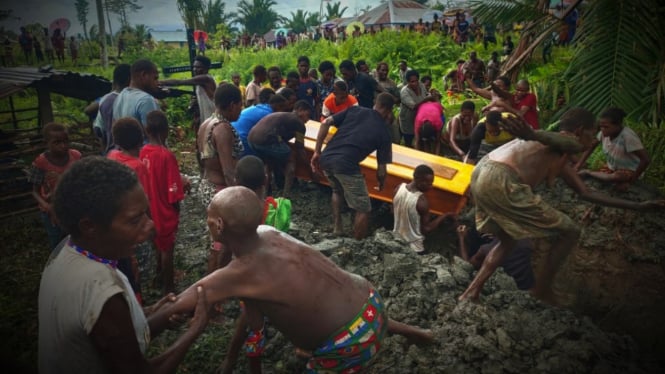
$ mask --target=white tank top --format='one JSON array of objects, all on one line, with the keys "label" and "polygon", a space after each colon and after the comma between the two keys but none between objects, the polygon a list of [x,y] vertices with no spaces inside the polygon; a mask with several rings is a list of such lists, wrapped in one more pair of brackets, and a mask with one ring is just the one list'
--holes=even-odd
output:
[{"label": "white tank top", "polygon": [[421,233],[420,228],[420,216],[417,210],[417,204],[418,200],[422,194],[420,191],[412,192],[407,189],[407,183],[402,183],[399,187],[393,199],[394,223],[394,228],[393,233],[397,234],[409,244],[410,248],[417,252],[424,252],[424,237]]},{"label": "white tank top", "polygon": [[[197,85],[195,90],[200,112],[201,123],[207,119],[214,113],[215,109],[215,105],[213,100],[209,98],[203,86]],[[214,78],[210,75],[207,75],[212,78]]]}]

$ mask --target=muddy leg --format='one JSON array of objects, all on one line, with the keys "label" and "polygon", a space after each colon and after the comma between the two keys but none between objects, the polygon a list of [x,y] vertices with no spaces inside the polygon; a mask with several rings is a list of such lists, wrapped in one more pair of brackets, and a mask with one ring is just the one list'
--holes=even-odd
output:
[{"label": "muddy leg", "polygon": [[499,244],[490,250],[479,271],[474,279],[465,291],[459,298],[460,301],[467,300],[478,300],[481,291],[483,286],[496,269],[515,246],[515,240],[503,231],[497,236],[500,240]]},{"label": "muddy leg", "polygon": [[247,336],[247,319],[244,311],[237,320],[236,323],[236,328],[231,340],[229,346],[226,356],[222,364],[222,374],[231,374],[235,366],[239,354],[243,344]]},{"label": "muddy leg", "polygon": [[535,285],[531,291],[533,296],[546,301],[553,301],[552,284],[556,273],[578,241],[580,235],[580,231],[576,226],[571,226],[565,230],[561,231],[559,239],[553,244],[541,265],[538,272]]},{"label": "muddy leg", "polygon": [[166,295],[171,292],[175,292],[174,283],[174,266],[173,247],[170,250],[162,252],[160,258],[161,256],[162,266],[163,294]]},{"label": "muddy leg", "polygon": [[368,223],[369,217],[369,213],[365,212],[360,212],[356,211],[354,221],[354,237],[356,240],[360,240],[366,237],[367,233]]},{"label": "muddy leg", "polygon": [[392,319],[388,319],[388,333],[395,334],[403,336],[408,340],[410,344],[422,345],[425,344],[431,344],[434,340],[434,336],[432,331],[409,325],[396,321]]},{"label": "muddy leg", "polygon": [[333,233],[336,235],[341,235],[343,232],[343,228],[341,214],[342,197],[338,192],[333,191],[332,196],[332,209],[334,225],[334,229]]}]

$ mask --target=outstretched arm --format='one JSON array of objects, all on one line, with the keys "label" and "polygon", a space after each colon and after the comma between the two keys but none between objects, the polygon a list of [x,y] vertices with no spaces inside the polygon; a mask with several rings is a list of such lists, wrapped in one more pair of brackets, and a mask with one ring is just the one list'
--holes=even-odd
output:
[{"label": "outstretched arm", "polygon": [[605,194],[590,190],[577,173],[573,166],[565,164],[561,172],[561,176],[566,183],[578,194],[581,199],[597,204],[610,207],[636,210],[649,209],[661,209],[665,208],[665,200],[652,200],[640,202],[631,201],[612,197]]},{"label": "outstretched arm", "polygon": [[522,118],[516,117],[510,117],[506,118],[502,118],[500,122],[500,126],[507,131],[516,136],[525,140],[534,140],[551,147],[563,153],[574,154],[578,153],[584,150],[583,145],[578,142],[574,137],[564,135],[560,133],[540,130],[534,131]]},{"label": "outstretched arm", "polygon": [[320,156],[323,142],[328,134],[330,126],[333,124],[333,117],[327,117],[321,124],[317,136],[315,148],[312,157],[310,161],[310,165],[312,172],[317,173],[321,172],[319,161]]},{"label": "outstretched arm", "polygon": [[198,75],[188,79],[173,79],[163,80],[158,83],[164,86],[177,86],[186,85],[195,86],[199,85],[204,87],[209,98],[213,99],[215,88],[215,83],[213,79],[207,75]]},{"label": "outstretched arm", "polygon": [[466,78],[465,80],[473,92],[486,99],[491,100],[491,93],[490,91],[486,89],[480,88],[477,86],[475,84],[470,78]]}]

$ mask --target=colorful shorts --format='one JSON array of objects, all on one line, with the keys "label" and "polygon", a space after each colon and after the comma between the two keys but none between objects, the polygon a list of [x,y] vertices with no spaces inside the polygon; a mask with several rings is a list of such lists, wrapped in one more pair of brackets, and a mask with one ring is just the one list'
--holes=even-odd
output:
[{"label": "colorful shorts", "polygon": [[352,175],[341,174],[337,174],[331,171],[324,170],[325,177],[330,181],[333,192],[339,193],[343,193],[345,200],[350,207],[358,212],[369,213],[371,210],[371,203],[364,176],[360,173]]},{"label": "colorful shorts", "polygon": [[388,323],[381,297],[375,290],[370,290],[368,299],[359,312],[349,323],[332,334],[319,348],[315,350],[306,367],[308,373],[358,373],[365,369],[376,355],[388,328]]}]

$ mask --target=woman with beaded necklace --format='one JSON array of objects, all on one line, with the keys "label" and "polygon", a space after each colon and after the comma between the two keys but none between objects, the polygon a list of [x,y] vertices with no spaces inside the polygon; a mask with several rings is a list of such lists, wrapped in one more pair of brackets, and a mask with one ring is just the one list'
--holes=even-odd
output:
[{"label": "woman with beaded necklace", "polygon": [[71,235],[55,249],[43,272],[39,292],[39,373],[68,373],[137,372],[166,373],[174,372],[189,348],[207,325],[209,308],[201,288],[194,317],[189,329],[182,334],[174,344],[152,360],[144,357],[150,340],[169,326],[170,317],[158,317],[157,310],[175,301],[175,296],[171,294],[143,311],[134,295],[128,280],[117,268],[118,259],[130,256],[139,244],[147,240],[155,229],[148,215],[149,207],[147,197],[133,170],[120,163],[93,155],[77,162],[63,174],[56,190],[53,204],[58,224]]},{"label": "woman with beaded necklace", "polygon": [[[216,109],[213,115],[202,123],[197,133],[197,148],[203,172],[199,188],[199,192],[206,209],[214,194],[226,187],[235,185],[235,165],[243,151],[243,145],[238,133],[232,126],[231,122],[236,121],[242,109],[242,97],[239,88],[232,84],[221,84],[215,91],[214,100]],[[208,274],[230,260],[230,251],[228,256],[224,256],[221,243],[213,242],[208,261]]]}]

